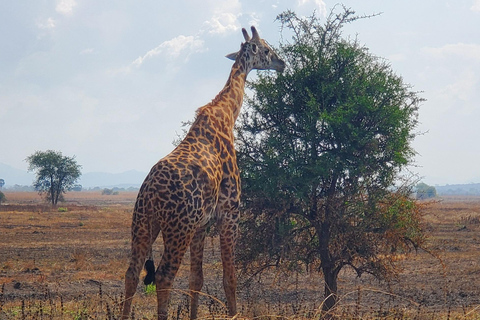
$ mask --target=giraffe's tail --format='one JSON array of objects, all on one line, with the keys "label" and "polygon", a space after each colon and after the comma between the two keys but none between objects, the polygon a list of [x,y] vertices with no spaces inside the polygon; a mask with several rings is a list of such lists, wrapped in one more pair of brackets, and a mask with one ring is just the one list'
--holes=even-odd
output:
[{"label": "giraffe's tail", "polygon": [[152,259],[148,259],[145,263],[145,269],[147,272],[147,273],[144,279],[144,284],[147,285],[154,283],[155,277],[155,269],[154,262]]}]

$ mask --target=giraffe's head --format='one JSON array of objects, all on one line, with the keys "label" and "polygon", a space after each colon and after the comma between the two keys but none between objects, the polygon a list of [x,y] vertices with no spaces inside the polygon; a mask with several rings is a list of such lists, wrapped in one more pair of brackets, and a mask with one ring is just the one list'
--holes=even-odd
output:
[{"label": "giraffe's head", "polygon": [[278,57],[278,56],[266,42],[266,41],[260,38],[256,29],[253,25],[251,28],[252,32],[252,36],[251,39],[244,27],[242,30],[245,40],[244,44],[242,43],[240,51],[227,55],[227,58],[237,61],[242,64],[247,74],[251,69],[264,70],[275,70],[282,73],[285,67],[285,62]]}]

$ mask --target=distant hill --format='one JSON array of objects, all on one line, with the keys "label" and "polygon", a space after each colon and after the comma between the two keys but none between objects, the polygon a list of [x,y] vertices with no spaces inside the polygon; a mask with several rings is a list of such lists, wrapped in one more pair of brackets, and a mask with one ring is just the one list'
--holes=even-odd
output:
[{"label": "distant hill", "polygon": [[[112,174],[114,173],[96,172],[83,173],[78,183],[85,189],[93,188],[97,187],[102,188],[112,188],[116,187],[121,188],[131,188],[129,187],[139,188],[148,173],[131,170],[122,173]],[[35,178],[34,174],[10,166],[2,163],[0,163],[0,178],[5,180],[5,189],[12,188],[16,185],[25,186],[31,186]],[[472,183],[470,184],[456,184],[440,186],[434,186],[438,195],[480,195],[480,183]]]},{"label": "distant hill", "polygon": [[[147,173],[132,170],[116,174],[100,172],[83,173],[77,184],[81,184],[83,188],[95,188],[93,187],[107,188],[120,187],[118,188],[140,187],[147,174]],[[5,184],[4,188],[8,189],[12,188],[16,185],[25,186],[31,186],[35,178],[35,174],[15,168],[5,164],[0,163],[0,179],[5,179]]]},{"label": "distant hill", "polygon": [[32,185],[35,178],[35,175],[32,173],[18,169],[2,163],[0,163],[0,179],[5,179],[5,184],[4,188],[9,188],[15,185],[29,186]]},{"label": "distant hill", "polygon": [[116,174],[101,172],[94,172],[82,174],[78,183],[82,185],[83,188],[95,188],[93,187],[107,188],[120,187],[118,188],[140,187],[147,174],[148,173],[132,170]]},{"label": "distant hill", "polygon": [[480,195],[480,183],[472,183],[470,184],[457,184],[441,186],[435,186],[436,192],[437,190],[437,195]]}]

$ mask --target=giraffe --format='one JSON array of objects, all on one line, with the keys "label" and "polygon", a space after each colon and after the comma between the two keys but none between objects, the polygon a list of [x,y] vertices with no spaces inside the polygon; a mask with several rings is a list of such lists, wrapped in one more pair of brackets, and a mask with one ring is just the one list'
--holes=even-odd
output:
[{"label": "giraffe", "polygon": [[[167,319],[169,298],[174,279],[186,251],[190,246],[190,269],[189,288],[191,295],[190,319],[195,319],[197,315],[199,293],[203,285],[203,274],[202,265],[205,235],[207,223],[211,220],[216,220],[220,236],[220,247],[223,270],[223,284],[227,301],[228,314],[233,317],[236,313],[236,286],[237,282],[234,266],[234,248],[238,230],[240,191],[240,180],[235,151],[233,129],[242,104],[247,74],[254,69],[283,71],[286,65],[258,34],[256,28],[251,26],[252,38],[244,28],[242,31],[245,41],[238,52],[227,55],[229,59],[235,60],[225,86],[211,102],[197,110],[195,120],[182,142],[170,153],[154,165],[144,181],[139,191],[133,213],[131,231],[131,256],[129,266],[125,275],[125,300],[123,304],[122,319],[128,318],[133,297],[138,285],[140,272],[144,264],[148,274],[143,281],[147,284],[155,281],[158,307],[158,319]],[[152,257],[152,246],[160,232],[163,235],[164,251],[156,272]]]}]

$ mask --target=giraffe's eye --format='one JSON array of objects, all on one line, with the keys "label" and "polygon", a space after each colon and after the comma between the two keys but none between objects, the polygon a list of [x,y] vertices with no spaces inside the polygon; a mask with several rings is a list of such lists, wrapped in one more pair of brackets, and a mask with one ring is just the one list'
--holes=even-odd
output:
[{"label": "giraffe's eye", "polygon": [[253,44],[252,44],[252,51],[255,55],[257,52],[257,48],[258,50],[257,45]]}]

